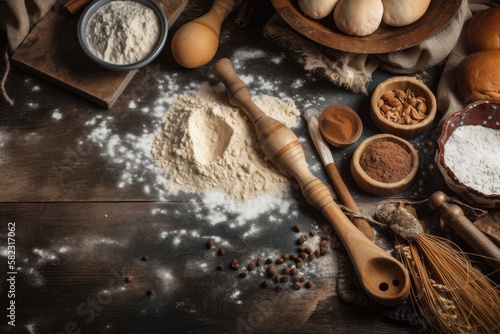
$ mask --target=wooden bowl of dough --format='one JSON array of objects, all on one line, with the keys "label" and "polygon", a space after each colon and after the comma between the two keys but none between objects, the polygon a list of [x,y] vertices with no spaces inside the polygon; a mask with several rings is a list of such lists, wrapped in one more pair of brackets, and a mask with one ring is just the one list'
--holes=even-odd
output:
[{"label": "wooden bowl of dough", "polygon": [[[370,102],[370,112],[371,118],[375,125],[381,132],[395,135],[406,139],[410,139],[418,136],[425,132],[432,124],[435,118],[437,110],[437,105],[435,96],[429,88],[421,81],[415,78],[406,76],[397,76],[388,79],[380,83],[373,92]],[[379,103],[382,97],[386,92],[395,90],[399,89],[405,92],[409,89],[414,93],[416,97],[422,97],[426,100],[427,112],[426,117],[414,124],[399,124],[387,118],[381,110]]]},{"label": "wooden bowl of dough", "polygon": [[304,15],[299,6],[297,0],[271,0],[272,4],[278,13],[290,27],[307,38],[322,45],[338,50],[356,53],[370,54],[385,53],[402,50],[419,44],[429,38],[436,35],[440,31],[450,22],[458,11],[462,2],[461,0],[432,0],[425,14],[418,21],[403,27],[390,27],[382,23],[375,32],[367,36],[360,37],[345,35],[335,25],[332,15],[320,20],[315,20]]},{"label": "wooden bowl of dough", "polygon": [[[419,161],[417,152],[409,142],[399,137],[388,134],[378,134],[370,137],[361,142],[354,152],[351,162],[351,173],[357,185],[369,194],[377,196],[392,196],[400,193],[409,186],[416,176],[418,169]],[[383,141],[389,141],[398,145],[410,154],[411,162],[411,168],[408,174],[401,179],[395,182],[381,182],[369,176],[361,166],[360,162],[362,154],[370,144]]]}]

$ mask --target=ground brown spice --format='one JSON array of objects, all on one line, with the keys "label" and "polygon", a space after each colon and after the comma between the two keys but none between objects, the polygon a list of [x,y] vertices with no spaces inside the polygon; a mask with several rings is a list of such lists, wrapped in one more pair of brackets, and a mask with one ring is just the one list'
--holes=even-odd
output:
[{"label": "ground brown spice", "polygon": [[360,157],[360,166],[366,173],[370,177],[375,180],[386,183],[391,183],[399,181],[410,173],[412,164],[410,153],[398,144],[391,141],[378,141],[368,145],[362,153]]}]

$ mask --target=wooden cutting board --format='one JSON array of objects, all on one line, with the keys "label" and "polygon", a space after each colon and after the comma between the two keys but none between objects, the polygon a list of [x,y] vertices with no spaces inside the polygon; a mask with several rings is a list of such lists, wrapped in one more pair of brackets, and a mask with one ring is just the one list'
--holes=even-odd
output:
[{"label": "wooden cutting board", "polygon": [[[36,25],[12,56],[12,63],[21,68],[65,88],[106,108],[111,108],[138,70],[122,72],[113,71],[102,68],[89,59],[80,48],[77,37],[77,26],[80,15],[69,16],[62,10],[62,6],[55,5],[53,9]],[[157,0],[165,12],[170,28],[187,5],[188,0]]]}]

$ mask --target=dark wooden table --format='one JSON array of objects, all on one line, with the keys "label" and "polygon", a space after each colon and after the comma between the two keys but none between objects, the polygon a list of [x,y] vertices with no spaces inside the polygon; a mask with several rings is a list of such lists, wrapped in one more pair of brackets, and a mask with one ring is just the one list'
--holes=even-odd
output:
[{"label": "dark wooden table", "polygon": [[[378,133],[368,115],[370,97],[349,92],[305,71],[292,53],[280,47],[276,41],[263,39],[262,26],[274,12],[266,3],[246,28],[234,27],[232,14],[223,25],[218,54],[210,64],[195,70],[183,69],[174,62],[168,46],[153,63],[139,71],[113,107],[107,110],[17,68],[12,68],[6,87],[15,103],[12,107],[0,105],[0,208],[2,265],[0,279],[3,316],[1,331],[7,333],[229,333],[285,332],[294,333],[415,333],[422,329],[418,321],[401,322],[388,318],[383,307],[357,307],[341,302],[335,285],[339,278],[336,251],[339,247],[334,234],[319,212],[309,206],[296,188],[252,217],[246,217],[242,208],[209,207],[202,194],[169,195],[157,178],[162,175],[151,157],[151,138],[162,123],[162,117],[178,94],[195,90],[202,84],[217,85],[210,68],[222,56],[241,60],[238,74],[273,83],[273,90],[262,84],[250,84],[253,94],[265,94],[293,100],[301,112],[311,107],[318,109],[337,103],[346,104],[358,111],[364,123],[363,138]],[[297,290],[284,283],[280,292],[260,287],[264,274],[262,265],[243,279],[228,267],[234,257],[245,266],[251,259],[274,257],[296,251],[294,224],[300,225],[306,233],[314,228],[331,237],[330,252],[302,270],[314,283],[313,288]],[[436,129],[432,128],[412,142],[419,151],[422,161],[417,179],[400,197],[415,199],[427,198],[435,190],[448,191],[433,163]],[[334,157],[351,192],[364,214],[372,215],[376,206],[383,199],[367,195],[355,185],[349,173],[349,163],[354,147],[334,150]],[[192,1],[171,29],[168,44],[176,28],[209,10],[211,1]],[[305,120],[294,130],[302,140],[310,166],[322,166],[307,132]],[[8,231],[15,225],[15,269],[7,268]],[[8,300],[15,300],[15,328],[5,323]],[[429,69],[426,83],[435,91],[440,69]],[[377,70],[368,92],[390,74]],[[15,297],[8,297],[10,270],[15,272]],[[227,220],[215,225],[208,214],[226,215]],[[329,185],[323,168],[314,168],[314,173]],[[206,242],[215,237],[216,247],[207,250]],[[216,256],[221,244],[228,250],[223,257]],[[380,240],[387,237],[386,232],[378,231]],[[219,263],[224,265],[224,271],[214,270]]]}]

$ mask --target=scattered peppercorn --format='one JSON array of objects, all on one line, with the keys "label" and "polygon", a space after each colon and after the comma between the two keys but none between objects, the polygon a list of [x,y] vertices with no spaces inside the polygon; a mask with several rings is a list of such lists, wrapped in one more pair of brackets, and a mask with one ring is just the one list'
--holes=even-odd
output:
[{"label": "scattered peppercorn", "polygon": [[215,246],[215,242],[211,239],[210,238],[207,242],[207,247],[210,248],[214,247]]},{"label": "scattered peppercorn", "polygon": [[269,282],[266,280],[264,280],[261,284],[262,287],[264,288],[268,288],[269,286]]},{"label": "scattered peppercorn", "polygon": [[220,248],[218,252],[219,257],[220,256],[223,256],[225,253],[225,249],[221,248]]},{"label": "scattered peppercorn", "polygon": [[243,272],[240,272],[239,276],[240,278],[244,278],[249,274],[245,271],[242,271]]},{"label": "scattered peppercorn", "polygon": [[126,282],[129,283],[133,280],[133,277],[130,275],[128,275],[125,279]]},{"label": "scattered peppercorn", "polygon": [[306,282],[305,287],[309,289],[310,288],[313,286],[313,282],[310,280]]},{"label": "scattered peppercorn", "polygon": [[216,268],[217,271],[222,271],[223,270],[223,266],[222,265],[218,265]]},{"label": "scattered peppercorn", "polygon": [[145,255],[141,258],[142,261],[146,261],[150,258],[146,255]]},{"label": "scattered peppercorn", "polygon": [[256,262],[255,261],[251,261],[248,265],[247,268],[248,270],[252,270],[255,269],[256,265]]}]

